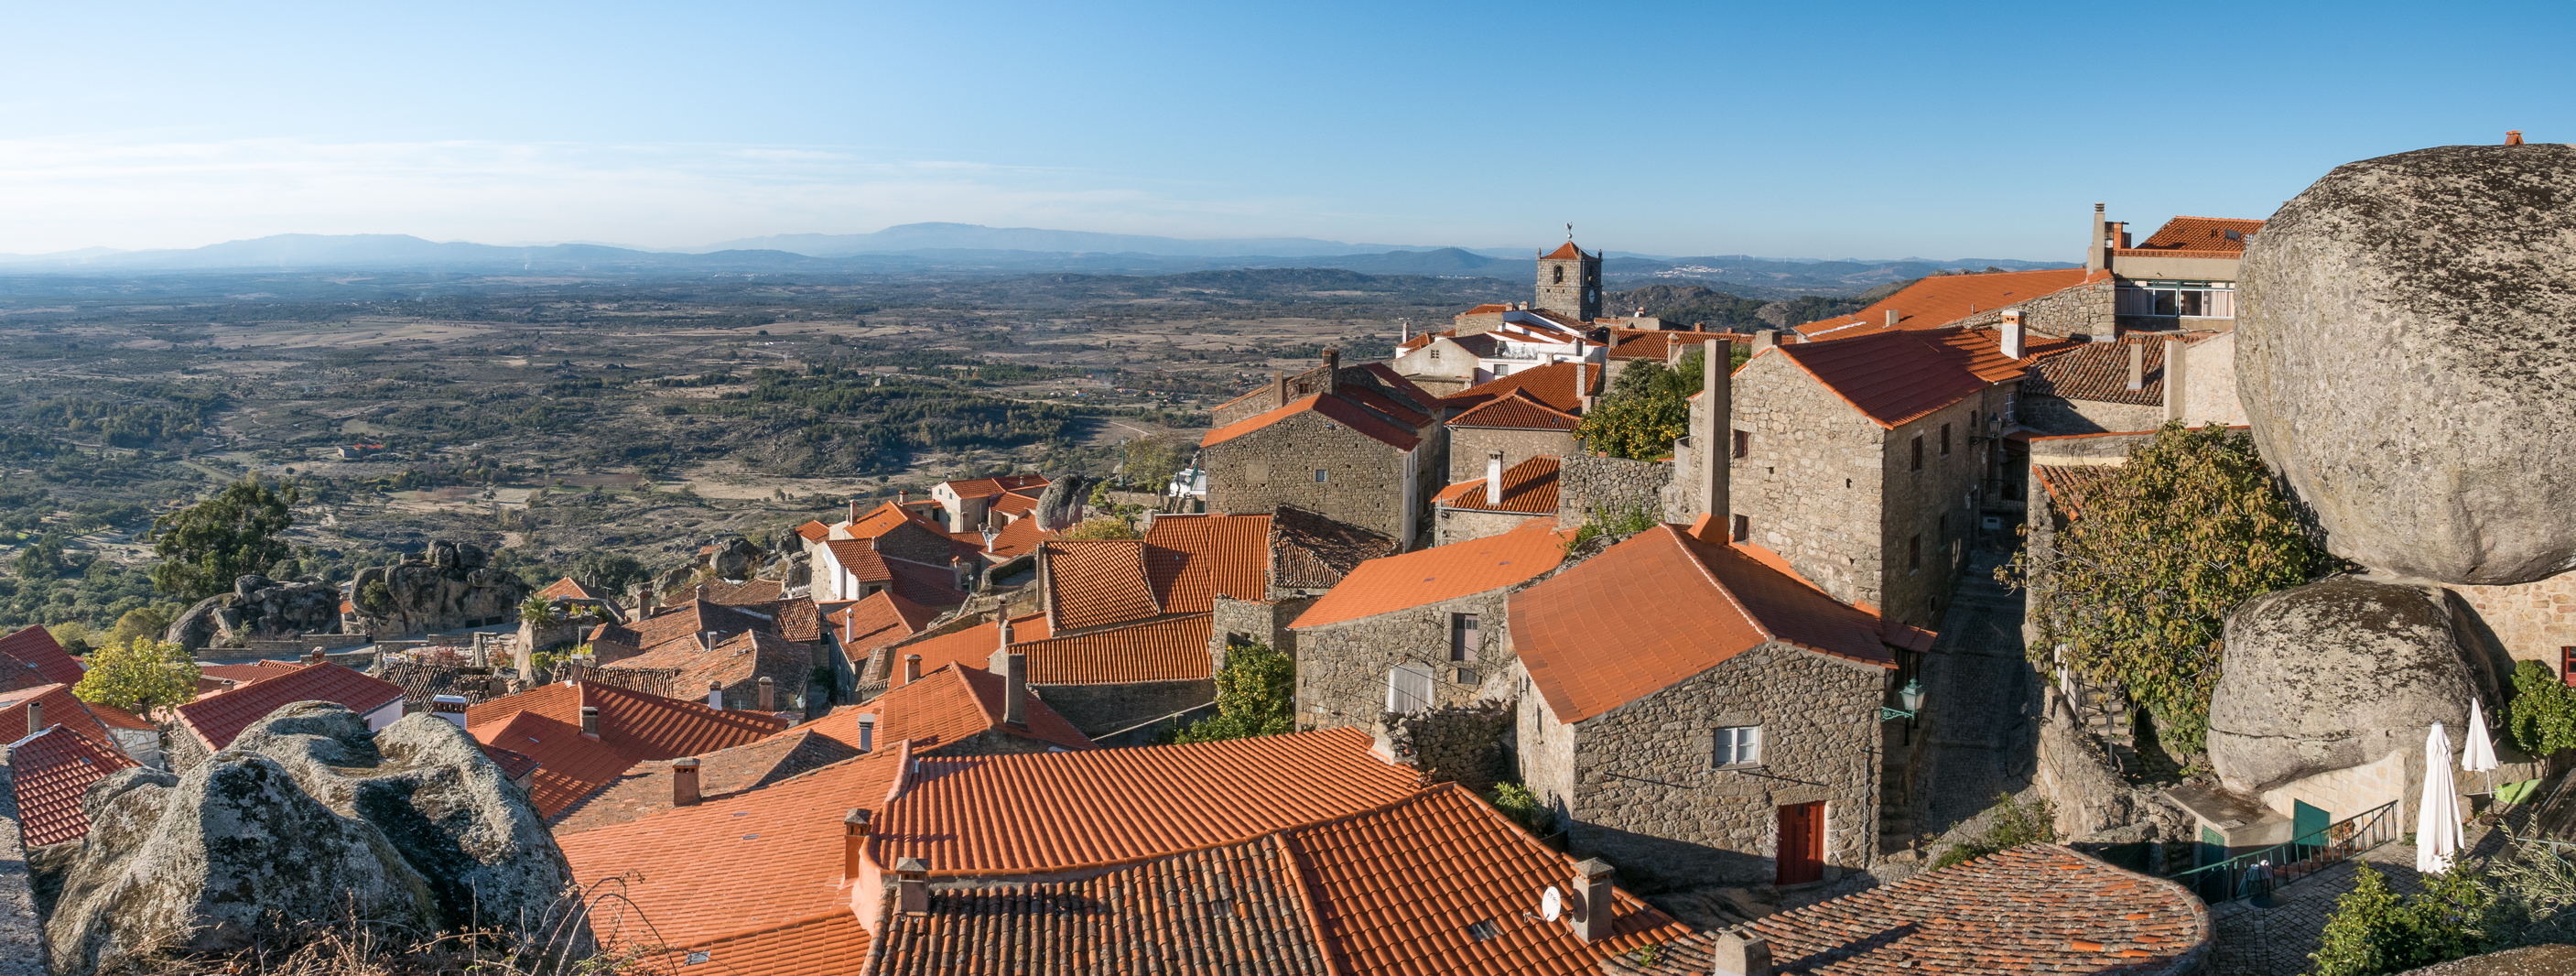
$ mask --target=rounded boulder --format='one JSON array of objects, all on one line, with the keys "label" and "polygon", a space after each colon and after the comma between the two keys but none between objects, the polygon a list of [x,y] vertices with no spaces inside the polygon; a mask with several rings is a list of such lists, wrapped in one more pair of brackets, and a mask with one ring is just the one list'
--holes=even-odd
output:
[{"label": "rounded boulder", "polygon": [[2253,598],[2233,611],[2226,622],[2223,671],[2211,703],[2208,748],[2211,765],[2226,787],[2254,794],[2316,774],[2367,765],[2401,749],[2420,749],[2432,721],[2445,722],[2459,743],[2470,699],[2481,685],[2471,653],[2458,638],[2445,605],[2423,589],[2342,576]]},{"label": "rounded boulder", "polygon": [[2576,568],[2576,468],[2576,321],[2576,145],[2441,146],[2338,166],[2275,213],[2249,243],[2241,264],[2235,369],[2239,396],[2264,455],[2326,528],[2331,551],[2375,570],[2462,584],[2522,584]]}]

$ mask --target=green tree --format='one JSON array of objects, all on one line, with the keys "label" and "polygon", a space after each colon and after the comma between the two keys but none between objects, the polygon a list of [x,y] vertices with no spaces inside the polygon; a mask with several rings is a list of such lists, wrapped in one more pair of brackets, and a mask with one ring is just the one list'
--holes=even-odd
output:
[{"label": "green tree", "polygon": [[2516,665],[2511,679],[2515,693],[2508,706],[2507,726],[2512,739],[2529,756],[2545,758],[2563,749],[2576,747],[2576,690],[2569,687],[2541,661],[2523,660]]},{"label": "green tree", "polygon": [[556,623],[561,619],[551,599],[538,594],[530,594],[518,608],[519,620],[541,627]]},{"label": "green tree", "polygon": [[238,576],[263,572],[293,557],[291,546],[279,536],[294,523],[291,507],[298,501],[298,490],[290,485],[281,493],[251,478],[232,484],[211,499],[154,521],[155,550],[162,561],[151,570],[152,581],[161,590],[193,601],[231,590]]},{"label": "green tree", "polygon": [[1292,698],[1295,684],[1294,659],[1260,642],[1231,646],[1224,666],[1215,677],[1217,714],[1177,731],[1172,741],[1183,743],[1220,741],[1293,732]]},{"label": "green tree", "polygon": [[2357,866],[2356,887],[2340,898],[2323,931],[2319,950],[2308,957],[2317,964],[2312,971],[2320,976],[2368,976],[2397,973],[2481,952],[2488,942],[2484,922],[2492,898],[2469,868],[2457,865],[2449,872],[2424,877],[2420,893],[2402,899],[2387,888],[2380,872],[2365,861]]},{"label": "green tree", "polygon": [[2224,616],[2232,607],[2254,596],[2303,584],[2336,562],[2305,533],[2263,462],[2249,433],[2212,425],[2195,430],[2172,421],[2150,441],[2133,447],[2125,464],[2086,489],[2080,509],[2057,536],[2054,556],[2043,560],[2026,547],[1995,572],[1998,580],[2027,590],[2040,638],[2027,646],[2036,664],[2054,668],[2053,648],[2065,648],[2065,663],[2092,681],[2121,686],[2152,715],[2159,736],[2179,753],[2204,750],[2210,697],[2220,673]]},{"label": "green tree", "polygon": [[1671,369],[1651,361],[1635,361],[1621,371],[1608,395],[1601,397],[1582,419],[1576,434],[1589,449],[1624,458],[1651,460],[1671,455],[1674,441],[1688,434],[1689,397],[1702,389],[1703,351],[1693,350]]},{"label": "green tree", "polygon": [[1157,435],[1130,440],[1125,446],[1122,470],[1130,490],[1161,493],[1187,458],[1167,439]]},{"label": "green tree", "polygon": [[47,532],[20,551],[13,564],[16,573],[24,579],[34,581],[52,580],[80,569],[82,565],[67,554],[65,541],[58,533]]},{"label": "green tree", "polygon": [[180,645],[147,637],[139,637],[92,651],[85,660],[86,674],[73,689],[73,695],[85,702],[110,706],[147,717],[194,699],[200,671]]},{"label": "green tree", "polygon": [[176,605],[141,606],[127,611],[119,617],[107,639],[112,644],[123,644],[138,638],[159,638],[175,620],[178,612]]}]

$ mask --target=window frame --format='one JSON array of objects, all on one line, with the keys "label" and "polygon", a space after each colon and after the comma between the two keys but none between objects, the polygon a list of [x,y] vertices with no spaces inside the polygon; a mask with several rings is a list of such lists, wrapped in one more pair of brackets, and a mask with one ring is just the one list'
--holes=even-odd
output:
[{"label": "window frame", "polygon": [[1451,613],[1450,618],[1450,663],[1477,663],[1481,636],[1479,613]]},{"label": "window frame", "polygon": [[1911,444],[1911,471],[1920,472],[1924,466],[1924,438],[1919,434],[1912,437]]},{"label": "window frame", "polygon": [[1750,538],[1750,523],[1748,515],[1736,514],[1731,517],[1731,537],[1733,541],[1742,542],[1748,542]]},{"label": "window frame", "polygon": [[1732,457],[1736,459],[1749,459],[1751,432],[1743,430],[1732,430]]},{"label": "window frame", "polygon": [[1314,483],[1319,484],[1328,484],[1328,469],[1314,469]]},{"label": "window frame", "polygon": [[1939,456],[1946,458],[1952,454],[1951,434],[1953,425],[1949,423],[1943,423],[1940,428],[1940,449]]},{"label": "window frame", "polygon": [[1747,769],[1761,767],[1764,763],[1764,751],[1767,745],[1762,724],[1715,727],[1712,732],[1711,767],[1715,769]]},{"label": "window frame", "polygon": [[1908,572],[1919,571],[1921,564],[1921,536],[1917,534],[1909,538],[1908,545]]}]

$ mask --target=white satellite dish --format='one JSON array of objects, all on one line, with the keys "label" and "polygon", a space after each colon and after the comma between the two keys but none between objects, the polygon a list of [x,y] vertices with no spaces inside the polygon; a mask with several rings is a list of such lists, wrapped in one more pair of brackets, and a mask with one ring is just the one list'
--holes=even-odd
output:
[{"label": "white satellite dish", "polygon": [[1558,888],[1550,886],[1543,893],[1540,910],[1543,920],[1553,922],[1559,918],[1563,909],[1563,896]]}]

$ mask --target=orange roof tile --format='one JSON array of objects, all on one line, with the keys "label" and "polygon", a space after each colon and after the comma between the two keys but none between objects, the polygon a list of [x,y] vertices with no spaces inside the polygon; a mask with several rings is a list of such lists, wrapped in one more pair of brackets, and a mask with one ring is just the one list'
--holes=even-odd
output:
[{"label": "orange roof tile", "polygon": [[518,711],[501,720],[471,726],[468,733],[481,745],[522,755],[539,763],[527,783],[532,804],[544,817],[553,818],[598,790],[616,781],[620,774],[642,758],[636,750],[582,734],[579,726],[529,711]]},{"label": "orange roof tile", "polygon": [[1462,390],[1442,400],[1443,404],[1455,409],[1468,409],[1518,389],[1554,411],[1579,415],[1582,409],[1582,396],[1587,393],[1598,394],[1602,380],[1601,365],[1590,363],[1561,362],[1542,366],[1530,367]]},{"label": "orange roof tile", "polygon": [[0,637],[0,653],[32,667],[48,682],[76,685],[86,672],[42,626],[29,626],[5,637]]},{"label": "orange roof tile", "polygon": [[[960,662],[981,668],[1000,644],[997,626],[990,619],[973,626],[888,649],[899,658],[914,655],[922,656],[921,672],[925,674],[949,664]],[[1011,618],[1014,645],[1052,636],[1045,613],[1032,613]],[[899,684],[901,670],[899,662],[886,672]]]},{"label": "orange roof tile", "polygon": [[1052,482],[1041,474],[1013,474],[992,477],[949,481],[944,483],[952,492],[962,499],[977,499],[1025,489],[1044,489]]},{"label": "orange roof tile", "polygon": [[1201,446],[1212,446],[1269,426],[1283,419],[1311,410],[1371,438],[1403,451],[1411,451],[1421,443],[1419,437],[1372,413],[1367,409],[1341,396],[1309,395],[1288,404],[1211,431],[1202,438]]},{"label": "orange roof tile", "polygon": [[113,729],[123,729],[143,731],[154,731],[158,729],[157,725],[137,715],[103,703],[83,703],[87,710],[101,725]]},{"label": "orange roof tile", "polygon": [[[747,744],[698,754],[700,800],[730,796],[761,788],[860,755],[855,748],[816,732],[793,729],[772,737]],[[568,807],[548,812],[555,835],[567,835],[605,828],[676,807],[672,760],[642,760],[610,775],[615,781],[594,789]]]},{"label": "orange roof tile", "polygon": [[570,577],[566,576],[538,591],[535,596],[550,599],[597,600],[606,598]]},{"label": "orange roof tile", "polygon": [[1674,346],[1683,346],[1683,356],[1711,339],[1742,346],[1753,341],[1754,336],[1742,333],[1631,329],[1613,328],[1612,333],[1613,344],[1605,354],[1609,359],[1662,361],[1670,355]]},{"label": "orange roof tile", "polygon": [[[1288,590],[1324,590],[1338,585],[1348,574],[1366,561],[1394,554],[1398,547],[1393,537],[1289,506],[1282,506],[1267,517],[1271,528],[1267,542],[1269,585]],[[1236,596],[1249,601],[1267,596],[1263,594]],[[1157,528],[1174,516],[1158,518]]]},{"label": "orange roof tile", "polygon": [[1893,308],[1900,316],[1897,329],[1914,330],[1938,328],[1968,317],[2083,285],[2093,280],[2084,268],[1929,276],[1854,314],[1833,317],[1793,327],[1796,332],[1809,337],[1839,338],[1887,330],[1886,315]]},{"label": "orange roof tile", "polygon": [[[1507,611],[1515,652],[1559,721],[1578,722],[1654,693],[1767,642],[1778,641],[1821,654],[1888,667],[1895,664],[1885,645],[1890,628],[1875,612],[1839,602],[1741,547],[1707,543],[1668,523],[1645,531],[1546,581],[1514,596]],[[1597,653],[1601,647],[1619,647],[1616,656]],[[1914,642],[1916,633],[1909,628],[1898,638]]]},{"label": "orange roof tile", "polygon": [[808,542],[820,542],[830,537],[831,527],[817,520],[811,520],[796,527],[795,531],[798,536]]},{"label": "orange roof tile", "polygon": [[773,927],[674,948],[661,966],[649,971],[688,972],[693,959],[705,964],[718,964],[721,976],[848,976],[866,971],[873,943],[868,931],[845,906],[825,913]]},{"label": "orange roof tile", "polygon": [[923,674],[921,681],[899,685],[863,704],[836,707],[828,716],[791,728],[790,732],[811,731],[856,749],[860,740],[856,722],[860,715],[876,715],[873,745],[880,748],[895,741],[911,741],[917,751],[930,752],[992,729],[1069,749],[1089,749],[1097,746],[1036,695],[1028,695],[1026,725],[1015,729],[1003,720],[1002,677],[958,661]]},{"label": "orange roof tile", "polygon": [[[1338,395],[1353,400],[1401,426],[1410,429],[1419,429],[1429,424],[1432,417],[1370,387],[1355,383],[1345,383],[1338,388]],[[1427,405],[1437,400],[1426,392],[1421,394],[1426,398],[1423,402]]]},{"label": "orange roof tile", "polygon": [[1452,427],[1541,430],[1553,430],[1571,433],[1579,427],[1581,418],[1573,414],[1551,408],[1530,395],[1526,390],[1514,388],[1505,395],[1493,398],[1458,415],[1447,422]]},{"label": "orange roof tile", "polygon": [[[2164,402],[2165,350],[2167,339],[2178,338],[2191,345],[2212,337],[2212,333],[2181,333],[2129,333],[2116,342],[2082,343],[2042,360],[2022,387],[2025,394],[2046,394],[2065,398],[2138,405],[2159,405]],[[2143,347],[2143,384],[2139,390],[2127,389],[2129,348]]]},{"label": "orange roof tile", "polygon": [[1578,260],[1593,256],[1586,254],[1573,242],[1569,239],[1556,250],[1546,255],[1543,259],[1548,260]]},{"label": "orange roof tile", "polygon": [[934,876],[1042,872],[1111,865],[1252,840],[1279,830],[1374,808],[1415,793],[1416,770],[1388,764],[1372,753],[1368,734],[1350,728],[1207,743],[992,757],[922,757],[910,788],[882,814],[868,853],[881,866],[907,856],[926,859]]},{"label": "orange roof tile", "polygon": [[605,624],[593,631],[591,640],[627,644],[646,651],[674,640],[696,640],[709,631],[728,635],[753,630],[777,631],[778,623],[774,615],[750,609],[726,606],[693,594],[682,602],[646,611],[649,615],[621,623]]},{"label": "orange roof tile", "polygon": [[1197,613],[1123,625],[1071,636],[1014,642],[1014,648],[1027,653],[1031,684],[1113,684],[1210,679],[1213,672],[1208,647],[1212,621],[1209,614]]},{"label": "orange roof tile", "polygon": [[997,531],[989,544],[985,544],[980,534],[974,534],[973,541],[994,561],[1011,559],[1032,552],[1039,543],[1058,538],[1061,533],[1041,527],[1033,517],[1012,520]]},{"label": "orange roof tile", "polygon": [[700,597],[719,606],[749,607],[763,613],[754,605],[781,600],[786,588],[784,583],[776,580],[753,579],[737,583],[729,583],[719,580],[704,583],[695,588],[674,594],[666,606],[675,606]]},{"label": "orange roof tile", "polygon": [[1260,600],[1266,596],[1268,550],[1273,524],[1273,516],[1212,513],[1157,516],[1145,537],[1146,545],[1160,551],[1147,553],[1147,569],[1165,613],[1208,612],[1217,593],[1239,600]]},{"label": "orange roof tile", "polygon": [[1316,627],[1371,616],[1514,585],[1549,573],[1563,561],[1565,536],[1546,520],[1533,520],[1509,532],[1364,562],[1291,624],[1292,628]]},{"label": "orange roof tile", "polygon": [[1503,497],[1499,504],[1489,499],[1487,479],[1481,477],[1448,486],[1434,497],[1434,504],[1449,508],[1527,514],[1553,514],[1557,512],[1559,493],[1558,482],[1559,458],[1551,456],[1536,456],[1503,471]]},{"label": "orange roof tile", "polygon": [[200,665],[200,677],[220,680],[236,687],[271,678],[280,677],[300,671],[303,664],[269,660],[260,660],[239,664]]},{"label": "orange roof tile", "polygon": [[1420,408],[1427,409],[1437,406],[1438,398],[1422,388],[1411,379],[1397,372],[1390,364],[1383,362],[1370,362],[1357,367],[1375,377],[1402,399],[1409,400]]},{"label": "orange roof tile", "polygon": [[362,716],[404,699],[403,688],[334,663],[306,665],[294,674],[271,678],[181,705],[177,709],[177,722],[195,734],[211,752],[226,748],[243,730],[284,705],[304,701],[323,701],[341,704]]},{"label": "orange roof tile", "polygon": [[1145,557],[1150,547],[1141,540],[1055,541],[1047,542],[1042,557],[1049,579],[1044,593],[1052,611],[1052,624],[1070,631],[1157,616],[1162,611],[1146,573]]},{"label": "orange roof tile", "polygon": [[656,672],[666,688],[679,692],[704,694],[710,683],[730,686],[766,676],[779,686],[803,680],[813,666],[813,652],[806,646],[762,631],[747,631],[719,641],[713,649],[691,640],[673,640],[642,654],[601,666],[601,672]]},{"label": "orange roof tile", "polygon": [[11,782],[23,845],[28,848],[82,839],[91,826],[80,802],[88,786],[109,774],[137,764],[116,749],[74,732],[70,727],[57,725],[38,735],[21,740],[10,749]]},{"label": "orange roof tile", "polygon": [[[1509,973],[1593,976],[1604,959],[1686,935],[1692,930],[1623,891],[1616,891],[1609,938],[1587,944],[1566,923],[1530,919],[1537,892],[1568,885],[1576,876],[1575,859],[1547,848],[1455,783],[1443,783],[1385,807],[1290,831],[1286,837],[1313,894],[1317,922],[1341,972],[1349,974]],[[1494,935],[1480,939],[1468,931],[1476,923],[1493,925]]]},{"label": "orange roof tile", "polygon": [[28,727],[26,715],[30,703],[40,703],[46,725],[66,727],[83,737],[110,749],[122,750],[102,721],[97,718],[89,706],[71,693],[72,685],[46,684],[0,694],[0,729],[15,733]]},{"label": "orange roof tile", "polygon": [[965,601],[966,594],[954,588],[954,575],[950,569],[924,565],[897,558],[882,557],[865,539],[834,539],[826,544],[833,558],[858,581],[889,586],[924,606],[954,606]]},{"label": "orange roof tile", "polygon": [[2265,221],[2257,219],[2215,218],[2175,216],[2152,235],[2132,248],[2119,249],[2122,255],[2154,256],[2155,251],[2227,252],[2230,257],[2240,255],[2253,235],[2261,230]]},{"label": "orange roof tile", "polygon": [[876,538],[907,525],[938,529],[922,512],[924,505],[902,505],[892,501],[884,502],[855,521],[842,525],[846,538],[863,540]]},{"label": "orange roof tile", "polygon": [[1034,512],[1038,500],[1030,496],[1014,492],[1006,492],[997,497],[989,507],[990,511],[1004,515],[1015,516],[1024,515]]},{"label": "orange roof tile", "polygon": [[776,717],[752,711],[711,709],[700,701],[675,700],[596,682],[551,684],[469,706],[467,716],[469,728],[507,720],[512,712],[527,711],[579,728],[582,706],[598,708],[601,739],[636,753],[635,759],[678,757],[737,745],[763,738],[784,728],[788,723]]},{"label": "orange roof tile", "polygon": [[2121,464],[2075,466],[2032,465],[2032,474],[2063,514],[2070,519],[2078,517],[2089,493],[2121,472]]},{"label": "orange roof tile", "polygon": [[854,662],[865,659],[875,650],[922,631],[939,613],[907,599],[891,590],[882,590],[848,606],[833,618],[843,652]]},{"label": "orange roof tile", "polygon": [[609,943],[697,946],[850,913],[851,892],[843,885],[844,814],[850,808],[881,810],[912,758],[909,749],[896,745],[757,790],[656,813],[607,828],[559,836],[558,841],[580,884],[625,876],[623,903],[605,904],[593,914],[593,928]]},{"label": "orange roof tile", "polygon": [[1777,346],[1757,354],[1756,359],[1780,354],[1874,422],[1890,429],[1958,402],[1992,383],[2017,376],[2040,359],[2082,344],[2058,339],[2027,342],[2022,360],[2003,357],[1992,328],[1935,332],[1892,330],[1845,338]]}]

